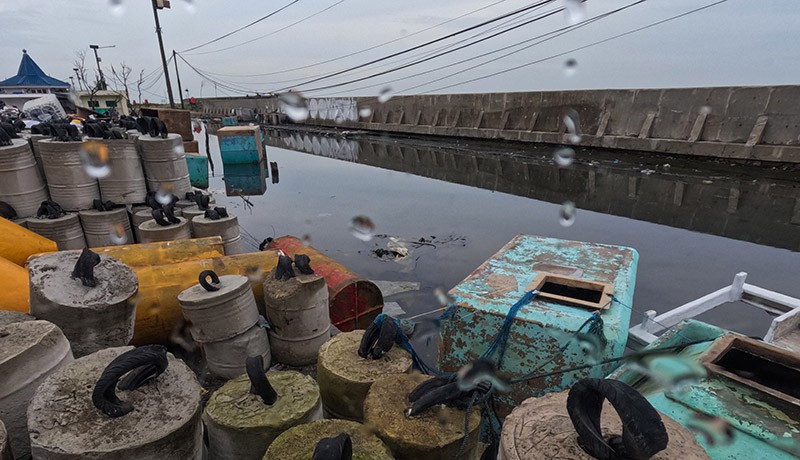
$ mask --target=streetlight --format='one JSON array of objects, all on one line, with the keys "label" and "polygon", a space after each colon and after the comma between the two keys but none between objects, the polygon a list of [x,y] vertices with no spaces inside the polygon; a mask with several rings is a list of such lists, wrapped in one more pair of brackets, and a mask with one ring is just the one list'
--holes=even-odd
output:
[{"label": "streetlight", "polygon": [[98,45],[89,45],[89,48],[93,50],[96,58],[98,72],[99,74],[99,83],[98,85],[100,90],[107,90],[107,85],[104,78],[100,65],[101,59],[98,55],[98,49],[113,48],[117,45],[100,46]]},{"label": "streetlight", "polygon": [[73,70],[75,73],[78,81],[78,85],[80,90],[83,90],[82,81],[79,71],[80,71],[80,69],[76,67],[77,68],[73,68]]}]

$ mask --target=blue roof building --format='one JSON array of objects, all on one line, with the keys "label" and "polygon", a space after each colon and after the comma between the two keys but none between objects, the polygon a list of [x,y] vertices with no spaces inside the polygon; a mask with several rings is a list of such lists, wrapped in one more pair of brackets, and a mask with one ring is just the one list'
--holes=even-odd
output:
[{"label": "blue roof building", "polygon": [[41,94],[67,92],[70,86],[69,84],[49,76],[40,68],[28,54],[26,50],[23,50],[23,55],[16,75],[0,82],[0,93],[9,94],[26,94],[37,93]]}]

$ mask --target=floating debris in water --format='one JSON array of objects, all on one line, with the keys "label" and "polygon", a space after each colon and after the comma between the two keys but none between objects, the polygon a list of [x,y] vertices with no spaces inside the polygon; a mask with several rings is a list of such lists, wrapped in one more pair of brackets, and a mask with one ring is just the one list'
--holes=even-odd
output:
[{"label": "floating debris in water", "polygon": [[570,201],[563,202],[560,212],[560,216],[559,223],[561,226],[568,227],[573,225],[575,221],[576,213],[576,208],[574,203]]},{"label": "floating debris in water", "polygon": [[390,86],[386,86],[380,90],[378,94],[377,98],[380,103],[384,103],[390,100],[393,96],[393,91],[391,87]]},{"label": "floating debris in water", "polygon": [[91,177],[99,179],[106,177],[110,174],[111,169],[108,163],[109,159],[108,149],[106,145],[100,142],[92,141],[85,141],[82,145],[79,155],[85,172]]},{"label": "floating debris in water", "polygon": [[301,94],[296,92],[288,92],[286,93],[281,93],[278,98],[285,113],[293,122],[303,122],[309,117],[309,111],[307,102]]},{"label": "floating debris in water", "polygon": [[372,239],[375,229],[375,225],[369,217],[363,215],[359,215],[352,218],[350,228],[351,233],[357,238],[362,241],[369,241]]},{"label": "floating debris in water", "polygon": [[574,161],[575,157],[575,152],[572,148],[564,147],[555,150],[553,154],[553,159],[556,164],[560,167],[567,167],[571,165]]},{"label": "floating debris in water", "polygon": [[565,77],[570,77],[574,76],[577,72],[577,68],[578,64],[577,60],[573,58],[568,58],[564,63],[564,73]]}]

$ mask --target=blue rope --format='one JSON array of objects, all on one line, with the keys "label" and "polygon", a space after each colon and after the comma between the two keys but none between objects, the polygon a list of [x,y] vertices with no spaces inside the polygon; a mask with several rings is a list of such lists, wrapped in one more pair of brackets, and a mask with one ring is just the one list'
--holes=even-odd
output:
[{"label": "blue rope", "polygon": [[527,304],[534,299],[539,291],[533,290],[524,294],[509,310],[497,335],[489,347],[480,358],[486,359],[490,358],[499,347],[498,368],[502,366],[504,356],[511,327],[519,311]]},{"label": "blue rope", "polygon": [[443,376],[450,375],[453,373],[446,373],[439,370],[432,366],[428,365],[416,351],[406,335],[404,333],[399,320],[381,313],[375,318],[374,323],[380,327],[386,318],[395,321],[396,327],[395,343],[399,345],[411,355],[413,367],[426,375],[432,375]]}]

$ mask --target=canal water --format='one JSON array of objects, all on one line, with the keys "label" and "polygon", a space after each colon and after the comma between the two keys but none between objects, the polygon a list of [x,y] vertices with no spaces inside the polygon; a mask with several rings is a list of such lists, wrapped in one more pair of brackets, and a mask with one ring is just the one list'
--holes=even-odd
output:
[{"label": "canal water", "polygon": [[[515,236],[521,233],[634,247],[640,254],[632,323],[641,322],[642,312],[651,309],[661,313],[730,284],[737,272],[748,272],[747,282],[800,298],[800,226],[799,191],[796,171],[667,157],[653,157],[578,149],[574,163],[560,168],[553,160],[553,147],[480,143],[471,141],[398,138],[360,132],[318,134],[295,130],[271,130],[267,138],[268,161],[277,163],[279,176],[265,179],[269,167],[222,168],[216,136],[211,136],[211,149],[216,171],[210,182],[218,201],[236,214],[251,246],[268,237],[294,234],[368,279],[419,282],[420,289],[391,296],[410,316],[432,310],[438,306],[435,289],[450,289]],[[700,319],[750,335],[764,335],[772,318],[759,309],[736,302],[702,315]],[[355,216],[366,216],[374,225],[374,235],[367,241],[350,231]],[[376,249],[397,249],[397,244],[408,249],[408,256],[399,260],[376,255]],[[577,209],[572,225],[563,225],[563,202],[572,201]]]}]

